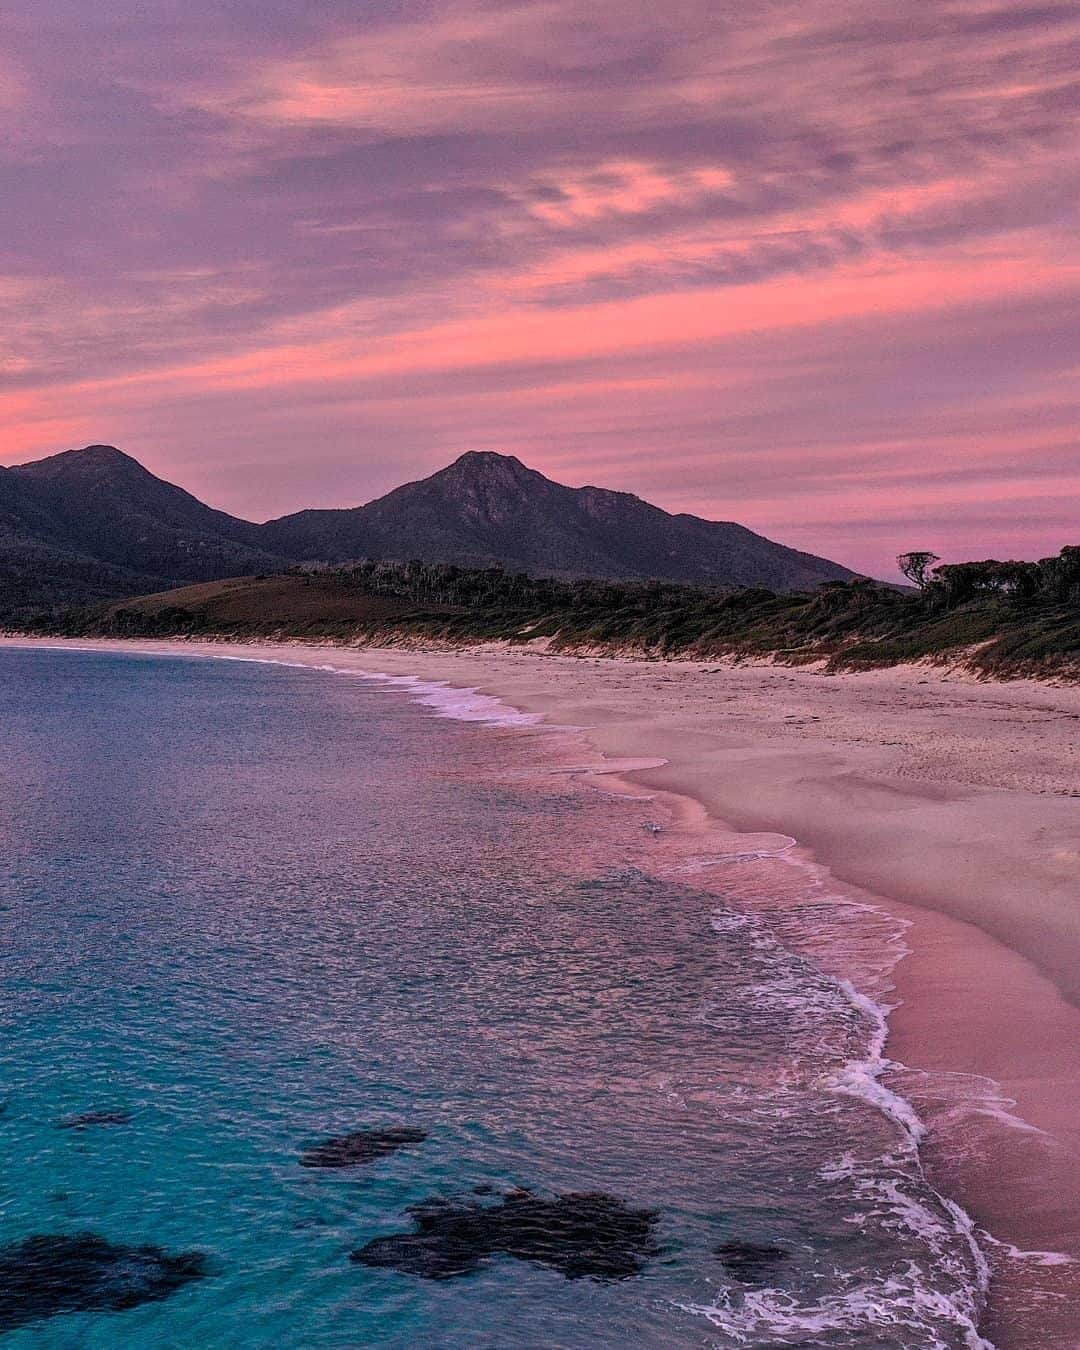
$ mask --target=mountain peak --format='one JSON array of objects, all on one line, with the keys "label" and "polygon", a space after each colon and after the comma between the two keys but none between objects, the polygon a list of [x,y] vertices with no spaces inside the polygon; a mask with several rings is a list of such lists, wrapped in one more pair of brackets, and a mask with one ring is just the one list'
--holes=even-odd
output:
[{"label": "mountain peak", "polygon": [[137,462],[133,458],[113,445],[100,443],[96,443],[64,453],[73,456],[77,456],[81,459],[108,462],[124,461],[133,463]]},{"label": "mountain peak", "polygon": [[148,471],[135,459],[112,445],[94,444],[80,448],[64,451],[42,459],[15,466],[15,472],[36,478],[72,478],[96,476],[121,472],[148,477]]},{"label": "mountain peak", "polygon": [[498,476],[520,480],[526,477],[541,477],[537,471],[530,469],[515,456],[493,451],[474,450],[465,452],[444,469],[433,476],[440,477],[444,475],[459,476]]},{"label": "mountain peak", "polygon": [[440,498],[458,503],[472,518],[505,519],[513,504],[521,505],[541,495],[554,486],[540,473],[528,467],[515,457],[491,451],[470,451],[462,455],[449,466],[417,484],[409,485],[398,491],[407,495],[415,490],[429,497],[433,493]]}]

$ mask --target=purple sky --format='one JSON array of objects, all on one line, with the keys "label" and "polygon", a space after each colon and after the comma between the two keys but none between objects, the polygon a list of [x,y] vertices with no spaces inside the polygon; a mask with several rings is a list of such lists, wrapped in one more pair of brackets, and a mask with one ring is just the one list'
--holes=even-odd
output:
[{"label": "purple sky", "polygon": [[1080,251],[1077,246],[1080,5],[983,0],[803,1],[403,1],[14,0],[0,20],[0,405],[5,419],[0,464],[94,441],[112,441],[214,504],[256,519],[311,505],[356,504],[473,448],[505,449],[560,480],[626,488],[668,507],[729,520],[884,575],[898,549],[927,546],[946,556],[1038,556],[1080,539]]}]

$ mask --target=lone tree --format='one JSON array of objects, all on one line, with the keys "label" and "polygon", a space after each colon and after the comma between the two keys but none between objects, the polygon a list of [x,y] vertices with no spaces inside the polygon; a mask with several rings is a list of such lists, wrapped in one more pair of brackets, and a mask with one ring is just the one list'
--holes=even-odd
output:
[{"label": "lone tree", "polygon": [[940,561],[939,556],[929,551],[914,551],[898,555],[896,562],[903,575],[921,590],[925,590],[930,583],[929,570],[936,563]]}]

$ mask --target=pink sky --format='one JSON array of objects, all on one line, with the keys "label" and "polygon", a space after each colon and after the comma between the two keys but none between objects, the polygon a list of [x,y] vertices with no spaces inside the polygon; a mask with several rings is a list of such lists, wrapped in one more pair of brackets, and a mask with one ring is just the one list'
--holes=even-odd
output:
[{"label": "pink sky", "polygon": [[626,488],[669,508],[729,520],[880,575],[900,549],[927,546],[946,556],[1037,556],[1078,541],[1080,280],[1077,222],[1080,11],[1074,4],[899,0],[889,4],[612,0],[448,3],[155,0],[14,0],[0,53],[0,403],[3,464],[94,441],[113,442],[213,504],[257,520],[306,506],[357,504],[473,448],[506,450],[561,481]]}]

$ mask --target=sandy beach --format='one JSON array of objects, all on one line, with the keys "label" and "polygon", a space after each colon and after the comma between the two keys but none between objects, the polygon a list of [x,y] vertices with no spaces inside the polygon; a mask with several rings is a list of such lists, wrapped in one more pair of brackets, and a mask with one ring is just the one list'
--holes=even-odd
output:
[{"label": "sandy beach", "polygon": [[[888,1052],[900,1065],[891,1084],[912,1101],[931,1127],[922,1152],[930,1178],[1000,1243],[1034,1254],[997,1261],[984,1334],[1003,1350],[1080,1345],[1080,1263],[1080,1216],[1080,689],[1027,682],[985,683],[920,668],[831,676],[817,670],[559,657],[541,652],[485,650],[463,652],[230,645],[228,654],[419,677],[482,691],[555,724],[580,728],[598,762],[636,760],[660,765],[621,773],[637,788],[690,803],[701,827],[791,835],[845,894],[864,896],[907,921],[909,954],[898,967]],[[176,644],[143,641],[123,644],[137,650],[175,651]],[[222,655],[220,645],[184,643],[180,651]],[[944,1101],[942,1085],[952,1082],[957,1090]]]}]

